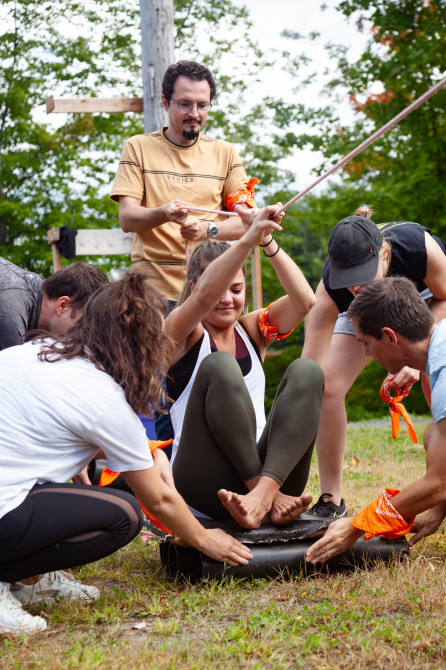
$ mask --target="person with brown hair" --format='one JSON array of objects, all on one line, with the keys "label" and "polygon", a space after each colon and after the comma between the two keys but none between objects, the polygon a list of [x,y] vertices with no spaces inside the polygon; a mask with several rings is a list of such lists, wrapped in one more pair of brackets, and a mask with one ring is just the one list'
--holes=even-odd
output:
[{"label": "person with brown hair", "polygon": [[[431,233],[429,229],[416,223],[404,221],[376,224],[371,219],[371,207],[363,206],[355,214],[338,222],[331,232],[328,247],[329,257],[324,266],[323,277],[316,291],[316,303],[308,317],[302,356],[313,359],[323,367],[326,379],[321,419],[316,443],[321,491],[321,496],[310,512],[334,519],[347,515],[347,510],[341,493],[347,426],[345,397],[356,378],[370,360],[354,337],[353,325],[346,315],[348,307],[370,281],[386,276],[405,276],[415,282],[418,290],[427,300],[436,321],[446,316],[446,243]],[[406,366],[396,373],[389,384],[390,388],[402,387],[419,379],[419,372]],[[425,395],[429,400],[429,382],[423,373],[422,382]]]},{"label": "person with brown hair", "polygon": [[107,277],[99,268],[87,263],[75,262],[57,271],[45,280],[35,273],[18,267],[4,258],[0,258],[0,350],[16,345],[20,337],[28,331],[40,329],[57,334],[63,334],[77,322],[88,299],[96,290],[109,281]]},{"label": "person with brown hair", "polygon": [[423,477],[402,490],[385,488],[380,495],[354,518],[340,519],[331,524],[325,535],[307,551],[306,560],[312,563],[321,562],[351,547],[363,533],[367,539],[377,536],[393,539],[415,532],[410,541],[411,546],[424,537],[437,531],[446,515],[446,462],[444,456],[446,437],[446,318],[435,324],[434,315],[420,296],[415,286],[409,279],[401,277],[386,277],[375,281],[365,287],[349,307],[347,314],[353,323],[357,340],[366,355],[372,356],[391,373],[396,374],[405,366],[426,372],[430,379],[433,422],[424,433],[424,444],[426,451],[426,471]]},{"label": "person with brown hair", "polygon": [[101,450],[111,470],[122,472],[128,485],[150,513],[183,539],[213,558],[230,564],[247,563],[251,555],[247,548],[220,530],[206,530],[192,515],[174,485],[167,457],[158,449],[151,455],[144,429],[135,412],[146,412],[149,404],[157,409],[162,392],[161,376],[166,373],[173,348],[172,342],[164,330],[165,300],[137,272],[99,289],[86,304],[82,317],[64,337],[38,336],[30,342],[0,352],[0,401],[3,409],[0,418],[0,623],[0,632],[31,633],[47,628],[43,617],[31,617],[20,604],[61,597],[91,599],[100,596],[97,588],[83,585],[62,570],[97,560],[112,553],[132,540],[141,528],[142,520],[138,500],[130,493],[99,487],[67,483]]},{"label": "person with brown hair", "polygon": [[[320,367],[312,361],[303,359],[293,362],[286,370],[267,421],[264,409],[265,377],[262,366],[267,348],[273,341],[286,337],[303,319],[314,303],[314,295],[302,272],[271,235],[282,230],[279,219],[275,218],[278,206],[241,214],[247,231],[234,245],[210,241],[197,245],[190,259],[186,284],[178,304],[166,319],[166,332],[176,343],[175,361],[167,378],[167,391],[174,401],[171,412],[175,435],[172,454],[174,479],[177,487],[196,516],[203,518],[233,518],[244,528],[255,528],[266,522],[285,524],[293,520],[308,507],[312,496],[303,493],[308,477],[314,441],[319,421],[324,381]],[[252,247],[259,243],[286,293],[268,307],[243,314],[246,297],[245,261]]]}]

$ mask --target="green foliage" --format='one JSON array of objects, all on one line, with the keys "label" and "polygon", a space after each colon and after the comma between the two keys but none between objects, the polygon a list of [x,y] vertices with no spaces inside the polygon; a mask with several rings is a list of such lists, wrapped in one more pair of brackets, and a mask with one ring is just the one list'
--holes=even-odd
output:
[{"label": "green foliage", "polygon": [[113,95],[134,95],[140,93],[140,75],[138,43],[134,36],[133,24],[138,20],[138,7],[116,0],[95,0],[86,9],[82,2],[65,4],[24,0],[4,2],[1,9],[3,30],[0,36],[0,137],[0,254],[18,264],[45,274],[49,273],[50,253],[45,244],[45,233],[48,228],[65,224],[84,228],[117,225],[116,206],[108,199],[108,189],[114,175],[116,162],[125,137],[142,130],[141,116],[96,114],[68,115],[66,122],[54,130],[46,118],[42,121],[44,101],[48,95],[76,97],[100,95],[104,87],[113,90]]},{"label": "green foliage", "polygon": [[[339,3],[338,8],[347,18],[355,17],[359,29],[370,34],[365,50],[355,62],[349,62],[346,46],[332,45],[327,47],[329,55],[337,64],[337,74],[326,87],[325,94],[348,96],[356,117],[351,125],[339,122],[324,124],[321,149],[326,159],[336,162],[390,120],[444,77],[444,44],[446,36],[446,0],[432,1],[412,0],[402,3],[386,0],[371,4],[363,0],[346,0]],[[446,210],[443,196],[446,158],[446,91],[444,88],[346,165],[342,173],[342,188],[347,186],[360,195],[364,193],[377,211],[377,221],[404,220],[417,221],[433,228],[435,233],[446,236]],[[340,192],[338,187],[330,195],[337,198]]]},{"label": "green foliage", "polygon": [[[109,193],[125,138],[143,131],[142,115],[135,114],[69,114],[61,125],[59,118],[44,116],[43,105],[47,95],[71,97],[141,96],[139,4],[138,0],[94,0],[87,6],[83,3],[55,3],[33,0],[5,0],[0,10],[3,26],[0,36],[0,253],[19,265],[46,274],[50,271],[50,251],[45,245],[45,232],[49,227],[67,224],[78,228],[118,226],[117,205],[109,200]],[[250,23],[247,11],[228,0],[176,0],[175,5],[176,57],[200,60],[211,68],[216,77],[219,93],[208,123],[208,132],[238,144],[249,170],[260,178],[265,188],[275,189],[284,182],[289,183],[293,175],[275,168],[279,158],[290,153],[302,141],[288,133],[286,109],[280,101],[269,101],[252,109],[247,103],[249,86],[260,81],[265,68],[273,65],[275,60],[264,55],[250,37]],[[197,47],[197,32],[209,36],[208,45]],[[238,67],[236,72],[229,68],[225,56],[237,57]],[[121,264],[123,259],[104,259],[104,268]],[[266,137],[265,126],[278,127]],[[309,112],[300,108],[292,118]]]}]

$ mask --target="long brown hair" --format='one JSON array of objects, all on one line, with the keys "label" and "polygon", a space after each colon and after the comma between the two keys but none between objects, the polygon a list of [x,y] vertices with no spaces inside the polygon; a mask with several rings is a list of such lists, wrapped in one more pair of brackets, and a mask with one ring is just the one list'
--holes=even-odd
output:
[{"label": "long brown hair", "polygon": [[166,375],[173,352],[173,341],[163,333],[166,301],[155,289],[148,285],[142,274],[128,273],[120,280],[104,286],[91,297],[85,306],[82,317],[68,333],[54,342],[44,344],[39,354],[39,359],[51,362],[79,357],[89,360],[112,377],[124,390],[127,401],[134,411],[150,415],[149,403],[155,410],[159,410],[160,399],[164,397],[161,379]]}]

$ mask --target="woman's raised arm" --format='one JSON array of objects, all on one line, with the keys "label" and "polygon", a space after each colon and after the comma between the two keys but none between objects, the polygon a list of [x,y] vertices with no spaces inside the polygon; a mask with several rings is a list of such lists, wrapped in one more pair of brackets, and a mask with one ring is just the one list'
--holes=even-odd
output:
[{"label": "woman's raised arm", "polygon": [[191,294],[184,303],[174,309],[166,319],[166,333],[177,342],[178,351],[182,350],[188,337],[192,334],[212,307],[218,302],[242,267],[248,256],[252,247],[256,245],[273,231],[283,230],[278,219],[271,218],[281,206],[275,205],[256,211],[250,210],[243,217],[246,233],[223,254],[211,262],[206,268],[198,280]]}]

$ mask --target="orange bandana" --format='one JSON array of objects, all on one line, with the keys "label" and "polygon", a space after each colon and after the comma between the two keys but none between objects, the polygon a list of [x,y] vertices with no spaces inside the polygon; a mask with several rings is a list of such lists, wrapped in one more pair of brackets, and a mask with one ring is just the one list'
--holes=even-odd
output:
[{"label": "orange bandana", "polygon": [[390,501],[390,500],[401,491],[386,488],[382,492],[380,496],[366,507],[352,521],[353,526],[360,530],[365,532],[364,539],[368,540],[376,536],[381,536],[387,539],[396,539],[408,533],[412,527],[415,517],[412,517],[408,522],[399,514]]},{"label": "orange bandana", "polygon": [[[118,477],[120,473],[112,471],[105,467],[101,474],[99,482],[99,486],[106,486],[110,484]],[[157,528],[167,533],[174,534],[173,532],[168,529],[151,515],[145,508],[139,500],[140,507],[144,513]],[[171,444],[174,440],[170,439],[171,440],[164,441],[148,440],[148,444],[151,454],[158,448],[162,448]]]},{"label": "orange bandana", "polygon": [[393,397],[390,395],[391,391],[389,387],[389,381],[392,379],[393,375],[388,375],[383,382],[380,390],[380,394],[383,401],[388,403],[391,417],[392,427],[392,433],[393,439],[397,439],[399,432],[400,415],[402,415],[406,422],[410,439],[415,443],[418,442],[417,437],[411,420],[406,410],[401,402],[403,398],[407,397],[413,385],[408,384],[400,388],[396,388],[397,396]]},{"label": "orange bandana", "polygon": [[259,317],[259,327],[262,334],[266,341],[271,341],[280,340],[285,338],[291,334],[294,329],[284,334],[279,334],[276,326],[271,325],[268,321],[268,313],[272,303],[268,307],[263,310]]},{"label": "orange bandana", "polygon": [[251,209],[256,207],[254,196],[254,186],[260,182],[257,178],[251,178],[248,182],[246,190],[242,190],[229,194],[226,199],[226,206],[228,211],[231,212],[236,204],[246,203]]}]

